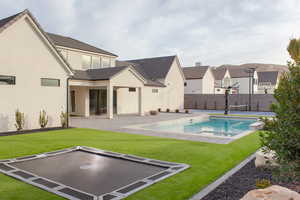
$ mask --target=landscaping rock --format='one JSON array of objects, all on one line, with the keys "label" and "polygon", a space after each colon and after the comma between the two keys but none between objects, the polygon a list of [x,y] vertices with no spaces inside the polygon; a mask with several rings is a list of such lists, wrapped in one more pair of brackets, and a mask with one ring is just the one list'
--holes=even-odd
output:
[{"label": "landscaping rock", "polygon": [[260,150],[257,152],[256,153],[255,166],[258,167],[276,166],[278,166],[278,165],[275,160],[274,157],[275,159],[275,152],[273,151],[268,152],[270,153],[266,153],[261,150]]},{"label": "landscaping rock", "polygon": [[249,191],[241,200],[300,200],[300,194],[294,191],[287,189],[287,188],[276,185],[274,185],[264,189],[258,189]]}]

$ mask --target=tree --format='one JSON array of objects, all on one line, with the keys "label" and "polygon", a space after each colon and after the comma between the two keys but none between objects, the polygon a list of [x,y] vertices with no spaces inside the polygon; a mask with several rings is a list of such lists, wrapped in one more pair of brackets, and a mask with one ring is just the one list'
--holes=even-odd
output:
[{"label": "tree", "polygon": [[291,39],[287,49],[293,61],[288,62],[289,72],[285,72],[281,77],[278,87],[274,92],[274,96],[277,101],[277,103],[272,104],[271,109],[277,115],[272,119],[263,118],[265,125],[264,129],[267,131],[260,133],[262,145],[268,150],[272,150],[276,152],[277,161],[279,162],[281,171],[280,172],[281,177],[289,178],[291,179],[300,177],[300,39]]}]

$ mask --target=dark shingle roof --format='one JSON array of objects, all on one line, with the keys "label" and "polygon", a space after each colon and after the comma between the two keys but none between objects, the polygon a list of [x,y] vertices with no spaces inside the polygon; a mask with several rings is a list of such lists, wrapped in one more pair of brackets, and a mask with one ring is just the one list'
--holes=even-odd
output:
[{"label": "dark shingle roof", "polygon": [[198,66],[194,67],[185,67],[183,68],[183,72],[185,76],[186,79],[202,79],[207,71],[209,67],[210,66]]},{"label": "dark shingle roof", "polygon": [[[276,71],[283,72],[288,71],[288,67],[284,65],[271,64],[255,63],[245,63],[247,64],[237,65],[222,65],[216,68],[216,71],[220,72],[220,71],[228,69],[229,72],[231,77],[234,78],[248,77],[250,75],[245,71],[249,68],[255,68],[257,72],[266,71]],[[220,74],[222,74],[221,72]],[[224,73],[225,75],[225,72]]]},{"label": "dark shingle roof", "polygon": [[6,18],[1,19],[0,22],[0,28],[4,26],[16,17],[23,12],[19,12],[21,13],[18,13],[14,15],[10,16]]},{"label": "dark shingle roof", "polygon": [[148,79],[155,81],[159,79],[165,79],[166,75],[167,75],[176,56],[167,56],[163,57],[146,58],[142,59],[130,60],[125,61],[125,62],[134,64],[134,68],[141,73]]},{"label": "dark shingle roof", "polygon": [[222,68],[220,68],[216,67],[218,68],[213,68],[212,70],[215,80],[222,80],[224,78],[226,71],[226,69]]},{"label": "dark shingle roof", "polygon": [[258,72],[258,80],[259,84],[261,82],[271,82],[272,85],[276,85],[279,74],[279,72],[277,71],[264,71],[262,72]]},{"label": "dark shingle roof", "polygon": [[108,80],[113,76],[119,72],[128,67],[126,66],[122,66],[120,67],[102,68],[98,69],[80,70],[76,70],[72,79],[79,80],[90,80],[94,81],[99,80]]},{"label": "dark shingle roof", "polygon": [[66,47],[83,50],[86,51],[98,53],[107,55],[116,56],[118,56],[112,53],[96,47],[80,41],[72,38],[59,35],[51,33],[47,33],[49,37],[54,43],[56,45]]}]

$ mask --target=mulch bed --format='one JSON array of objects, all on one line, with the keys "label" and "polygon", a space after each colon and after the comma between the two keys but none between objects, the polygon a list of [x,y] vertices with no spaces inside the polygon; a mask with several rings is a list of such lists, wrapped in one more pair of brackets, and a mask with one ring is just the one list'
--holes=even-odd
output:
[{"label": "mulch bed", "polygon": [[260,168],[256,168],[254,163],[254,159],[224,182],[202,199],[203,200],[240,200],[249,190],[257,189],[255,185],[257,179],[266,179],[271,180],[272,185],[280,185],[291,189],[299,193],[300,193],[300,183],[296,185],[276,182],[272,177],[272,174],[270,170]]},{"label": "mulch bed", "polygon": [[[0,132],[0,137],[3,136],[9,136],[16,135],[29,134],[43,132],[58,130],[67,129],[69,128],[55,127],[51,127],[49,128],[34,129],[28,130],[16,131],[4,132]],[[70,128],[72,128],[71,126]]]}]

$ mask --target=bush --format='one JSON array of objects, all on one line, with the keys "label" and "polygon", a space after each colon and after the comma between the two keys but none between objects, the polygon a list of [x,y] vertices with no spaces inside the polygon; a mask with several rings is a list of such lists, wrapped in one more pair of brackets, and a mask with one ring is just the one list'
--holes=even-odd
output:
[{"label": "bush", "polygon": [[157,115],[159,113],[157,111],[153,110],[151,110],[150,113],[150,115]]},{"label": "bush", "polygon": [[[261,139],[261,143],[265,151],[272,150],[276,152],[276,159],[280,166],[277,170],[277,175],[285,180],[300,179],[300,38],[299,40],[291,40],[288,49],[291,56],[294,60],[294,62],[288,62],[289,72],[284,73],[281,77],[278,87],[274,92],[274,96],[277,101],[277,103],[271,105],[271,110],[277,114],[273,119],[262,118],[262,120],[265,124],[265,131],[260,133]],[[298,53],[299,55],[293,55]]]},{"label": "bush", "polygon": [[43,111],[40,111],[39,122],[41,128],[45,128],[47,126],[48,122],[48,117],[45,110],[41,110]]},{"label": "bush", "polygon": [[179,109],[176,109],[175,112],[178,113],[179,113]]},{"label": "bush", "polygon": [[268,187],[272,185],[271,184],[270,180],[266,179],[257,179],[256,182],[256,187],[259,189],[263,189]]},{"label": "bush", "polygon": [[169,107],[167,110],[166,108],[166,112],[170,112],[170,111]]},{"label": "bush", "polygon": [[161,112],[161,108],[158,108],[158,112]]},{"label": "bush", "polygon": [[189,109],[188,111],[186,108],[185,113],[189,113]]},{"label": "bush", "polygon": [[17,130],[18,131],[22,130],[24,128],[25,120],[24,113],[21,113],[18,108],[15,112],[15,122],[16,120],[15,126]]},{"label": "bush", "polygon": [[62,128],[67,128],[68,126],[68,114],[67,113],[62,111],[60,117],[61,124]]}]

